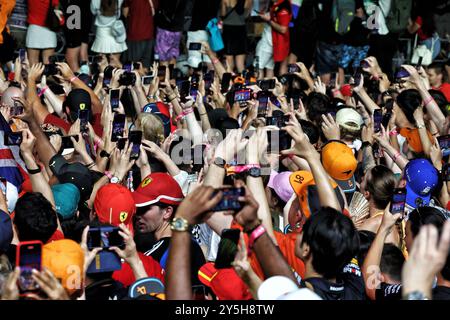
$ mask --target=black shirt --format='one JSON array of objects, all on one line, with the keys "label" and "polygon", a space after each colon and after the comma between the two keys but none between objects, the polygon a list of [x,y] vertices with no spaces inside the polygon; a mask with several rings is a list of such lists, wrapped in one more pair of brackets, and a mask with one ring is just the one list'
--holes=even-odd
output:
[{"label": "black shirt", "polygon": [[433,290],[432,295],[433,293],[433,300],[450,300],[450,287],[442,286],[436,286]]},{"label": "black shirt", "polygon": [[356,259],[353,259],[352,262],[346,265],[341,273],[338,277],[336,283],[331,282],[324,278],[310,278],[306,279],[299,284],[303,287],[307,287],[306,282],[312,285],[315,293],[320,296],[324,300],[366,300],[364,283],[361,272]]},{"label": "black shirt", "polygon": [[155,20],[157,27],[168,31],[175,32],[179,32],[183,31],[186,10],[188,1],[182,0],[165,0],[160,2],[159,8],[157,13],[155,16]]},{"label": "black shirt", "polygon": [[376,289],[375,296],[376,300],[401,300],[402,298],[402,289],[401,291],[402,285],[400,284],[389,284],[382,282],[380,285],[380,287]]},{"label": "black shirt", "polygon": [[[205,258],[202,251],[200,247],[195,240],[191,238],[191,281],[192,285],[200,285],[202,284],[198,278],[198,271],[206,262]],[[146,256],[150,256],[160,263],[161,267],[166,270],[168,254],[170,242],[171,237],[165,237],[156,242],[151,248],[144,253]]]},{"label": "black shirt", "polygon": [[318,2],[321,7],[320,13],[318,19],[319,17],[319,27],[320,25],[318,36],[318,40],[325,42],[329,44],[337,44],[341,41],[340,36],[335,30],[335,26],[332,17],[333,4],[333,0],[319,0]]},{"label": "black shirt", "polygon": [[194,3],[192,13],[192,19],[189,31],[205,30],[207,23],[212,19],[218,16],[219,9],[221,1],[219,0],[194,0]]}]

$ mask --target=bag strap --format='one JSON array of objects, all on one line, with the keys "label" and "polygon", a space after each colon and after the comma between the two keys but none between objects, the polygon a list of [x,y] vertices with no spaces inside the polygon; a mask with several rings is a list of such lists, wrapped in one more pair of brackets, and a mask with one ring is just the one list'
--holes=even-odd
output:
[{"label": "bag strap", "polygon": [[153,2],[153,0],[148,0],[151,8],[152,16],[156,15],[155,14],[155,10]]},{"label": "bag strap", "polygon": [[224,16],[223,16],[221,20],[223,21],[230,16],[233,11],[235,11],[235,10],[237,7],[239,3],[238,1],[235,6]]},{"label": "bag strap", "polygon": [[414,44],[414,47],[412,48],[416,48],[417,46],[418,39],[418,35],[417,32],[416,32]]}]

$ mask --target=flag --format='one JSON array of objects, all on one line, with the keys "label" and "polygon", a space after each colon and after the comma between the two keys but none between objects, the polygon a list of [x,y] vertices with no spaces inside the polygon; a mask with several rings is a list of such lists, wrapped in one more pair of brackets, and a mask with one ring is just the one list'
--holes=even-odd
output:
[{"label": "flag", "polygon": [[20,150],[19,146],[4,146],[4,134],[12,132],[11,128],[4,118],[0,112],[0,177],[3,177],[17,188],[20,193],[21,184],[22,184],[24,180],[28,178],[27,172],[25,168],[25,164],[20,157]]}]

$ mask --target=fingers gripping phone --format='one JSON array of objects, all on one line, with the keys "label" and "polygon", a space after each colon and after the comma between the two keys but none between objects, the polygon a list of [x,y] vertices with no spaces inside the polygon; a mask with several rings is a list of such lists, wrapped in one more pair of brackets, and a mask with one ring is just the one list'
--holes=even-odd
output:
[{"label": "fingers gripping phone", "polygon": [[78,117],[80,120],[80,132],[84,133],[89,131],[89,127],[88,126],[90,114],[90,110],[86,109],[79,109],[78,113]]},{"label": "fingers gripping phone", "polygon": [[381,131],[381,126],[383,118],[382,110],[380,109],[375,109],[373,114],[374,118],[374,133],[377,133]]},{"label": "fingers gripping phone", "polygon": [[139,158],[140,154],[140,149],[142,138],[142,131],[130,131],[128,139],[131,144],[132,144],[132,148],[131,152],[130,157],[131,160],[135,160]]},{"label": "fingers gripping phone", "polygon": [[406,189],[404,188],[395,188],[391,200],[390,208],[390,212],[393,214],[397,214],[399,213],[403,215],[404,213],[406,202]]},{"label": "fingers gripping phone", "polygon": [[126,115],[122,114],[115,114],[114,117],[112,126],[112,130],[111,141],[113,142],[117,142],[124,134]]},{"label": "fingers gripping phone", "polygon": [[211,210],[213,211],[238,211],[242,209],[242,203],[237,199],[240,197],[245,196],[245,188],[240,188],[226,187],[224,188],[220,188],[215,191],[214,195],[221,191],[223,194],[221,201]]},{"label": "fingers gripping phone", "polygon": [[224,229],[221,235],[221,239],[219,243],[217,256],[215,262],[215,268],[219,269],[224,268],[230,268],[238,250],[238,244],[240,236],[240,229]]},{"label": "fingers gripping phone", "polygon": [[39,287],[35,280],[32,277],[32,270],[41,271],[42,267],[42,249],[43,243],[40,241],[28,241],[26,242],[21,242],[17,245],[16,254],[16,264],[20,269],[20,274],[18,282],[19,290],[21,294],[25,294],[31,292],[35,292],[39,290]]}]

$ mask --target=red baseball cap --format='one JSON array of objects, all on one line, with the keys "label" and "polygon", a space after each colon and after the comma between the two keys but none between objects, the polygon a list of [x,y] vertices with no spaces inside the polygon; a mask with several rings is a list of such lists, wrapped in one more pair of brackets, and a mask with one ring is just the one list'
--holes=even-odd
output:
[{"label": "red baseball cap", "polygon": [[217,269],[214,267],[214,263],[208,262],[201,267],[198,272],[199,280],[206,286],[210,287],[219,300],[248,300],[252,299],[252,295],[250,293],[248,288],[239,276],[238,276],[233,268]]},{"label": "red baseball cap", "polygon": [[97,193],[94,202],[94,209],[101,223],[108,223],[114,226],[118,226],[122,223],[126,225],[130,225],[136,208],[132,193],[125,187],[119,184],[110,183],[101,187]]},{"label": "red baseball cap", "polygon": [[145,207],[159,202],[170,205],[179,205],[183,199],[183,193],[181,188],[173,177],[166,173],[152,173],[144,179],[133,194],[134,202],[135,200],[136,207]]}]

